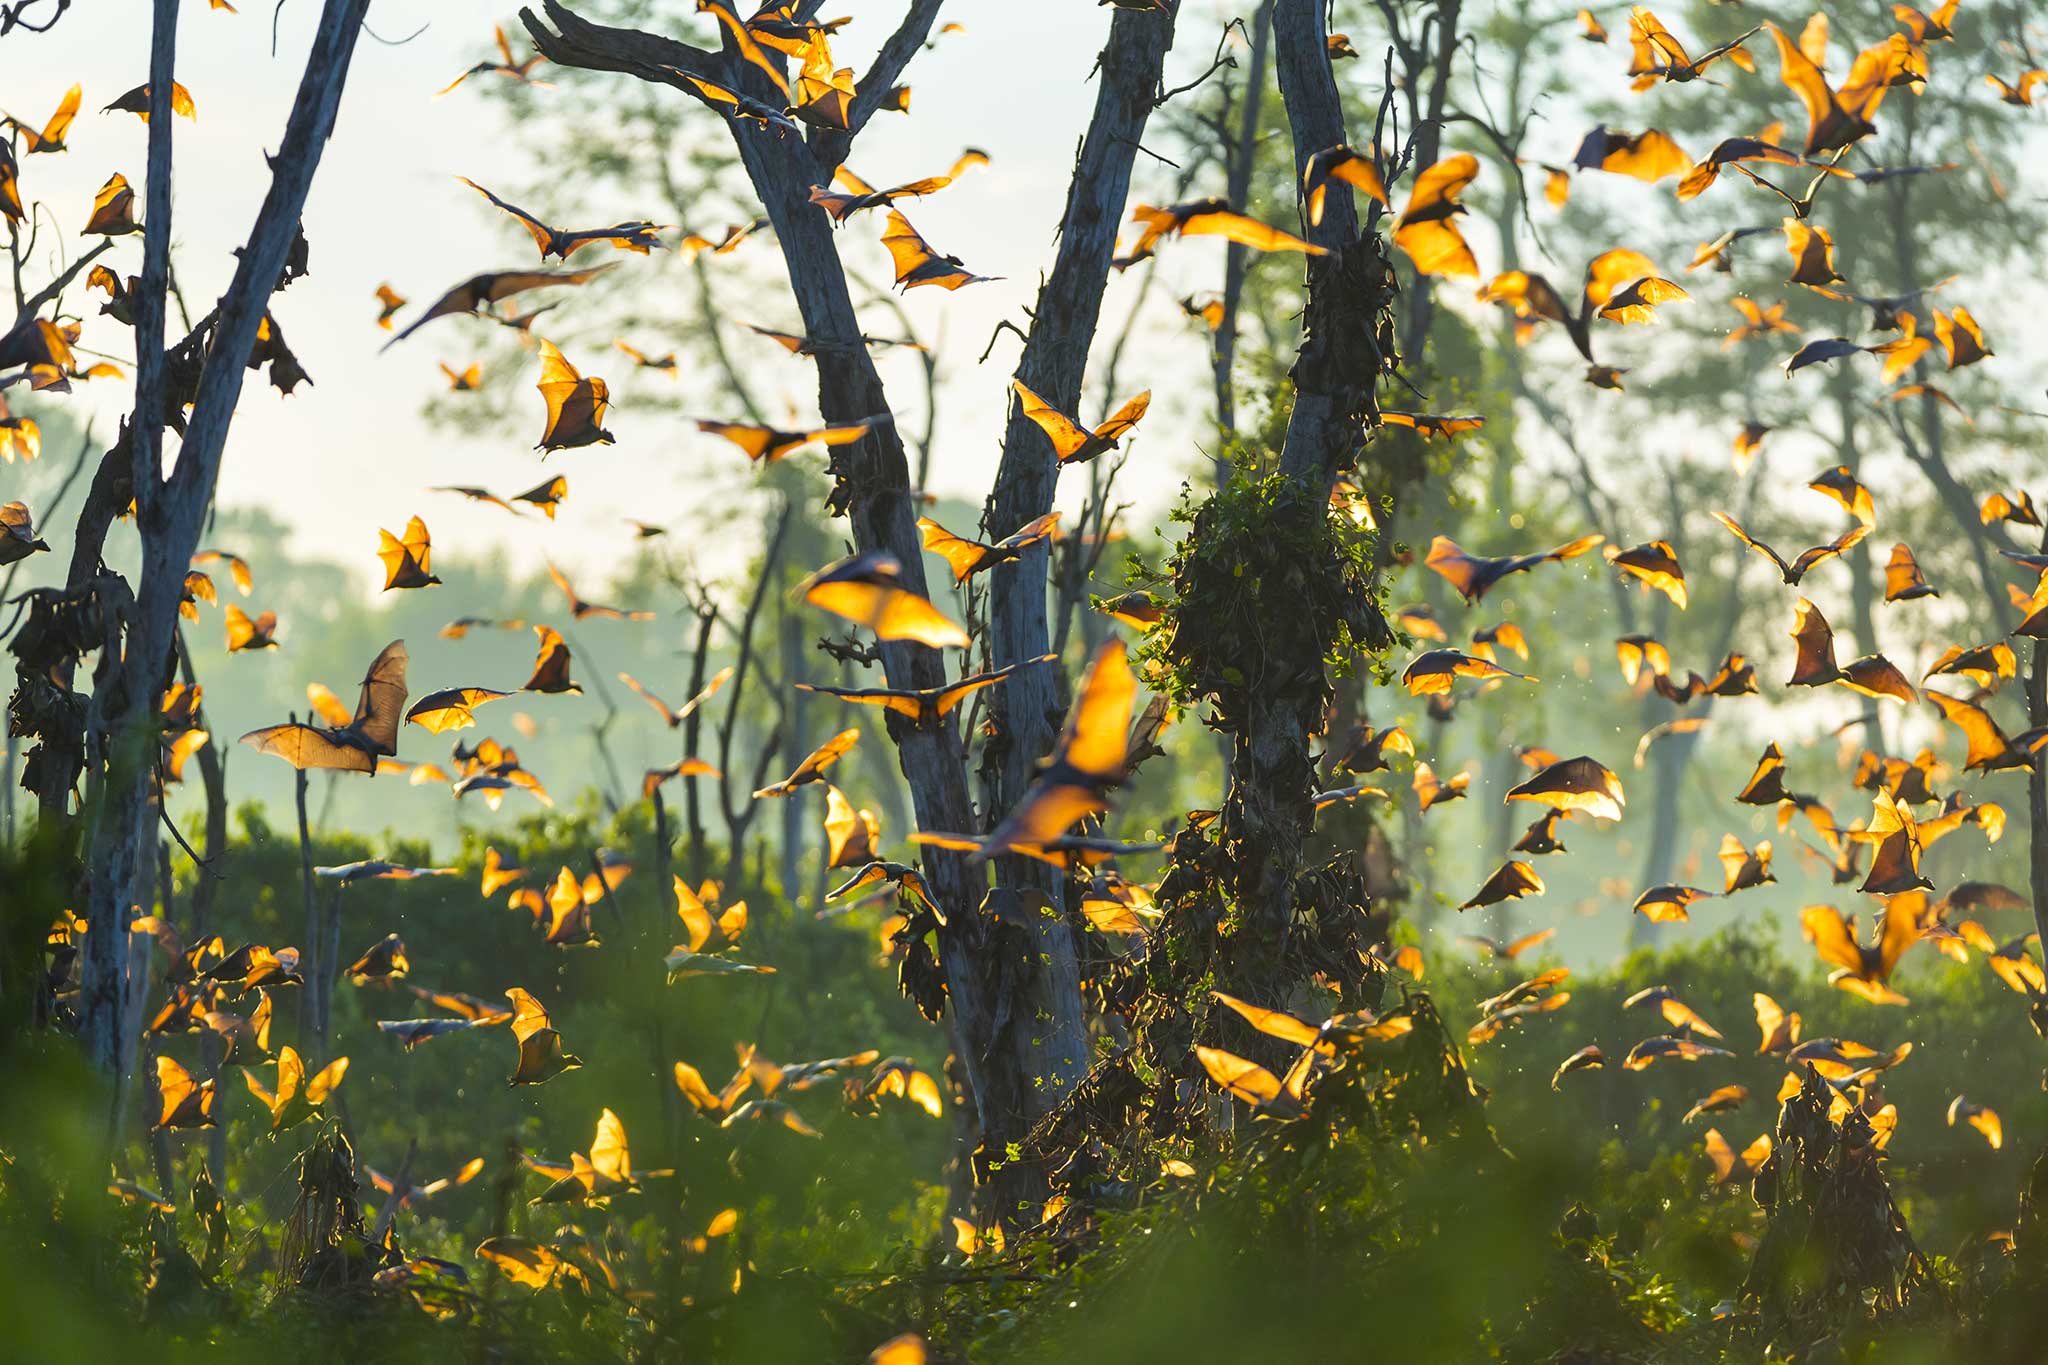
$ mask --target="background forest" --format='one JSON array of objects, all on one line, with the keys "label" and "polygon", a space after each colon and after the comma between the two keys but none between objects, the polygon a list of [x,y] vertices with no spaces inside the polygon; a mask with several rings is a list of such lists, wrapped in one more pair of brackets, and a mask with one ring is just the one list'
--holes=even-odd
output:
[{"label": "background forest", "polygon": [[[2041,429],[2039,20],[2024,2],[1571,9],[1501,0],[873,4],[545,3],[504,16],[327,0],[264,15],[155,0],[109,45],[83,5],[0,4],[0,179],[17,318],[0,345],[0,600],[12,672],[0,836],[0,1353],[22,1360],[319,1356],[952,1360],[1366,1357],[1570,1361],[2038,1359],[2044,1240],[2048,887]],[[402,639],[398,727],[380,670]]]}]

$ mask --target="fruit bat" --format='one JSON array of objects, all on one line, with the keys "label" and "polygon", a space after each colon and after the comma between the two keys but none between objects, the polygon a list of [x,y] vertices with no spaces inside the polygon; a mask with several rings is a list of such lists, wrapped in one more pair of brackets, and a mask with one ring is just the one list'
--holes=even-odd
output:
[{"label": "fruit bat", "polygon": [[641,610],[632,611],[589,603],[581,599],[565,576],[549,560],[544,560],[550,579],[563,594],[573,617],[579,621],[592,617],[628,621],[645,621],[654,619],[654,612]]},{"label": "fruit bat", "polygon": [[226,562],[231,577],[241,594],[246,598],[253,591],[253,581],[247,561],[238,556],[217,550],[203,550],[193,555],[190,562],[194,567]]},{"label": "fruit bat", "polygon": [[[1870,531],[1870,523],[1863,523],[1853,527],[1828,544],[1804,550],[1790,563],[1770,546],[1757,540],[1732,518],[1718,511],[1709,514],[1746,545],[1772,562],[1787,585],[1797,586],[1809,570],[1826,559],[1840,555],[1861,542]],[[1868,496],[1865,492],[1863,503],[1868,506]]]},{"label": "fruit bat", "polygon": [[581,692],[581,688],[569,680],[571,652],[559,633],[550,626],[538,625],[534,627],[539,642],[537,657],[530,679],[518,690],[548,694]]},{"label": "fruit bat", "polygon": [[1150,390],[1144,391],[1128,400],[1101,425],[1091,430],[1048,403],[1019,380],[1013,380],[1011,387],[1018,399],[1021,414],[1044,432],[1054,449],[1060,466],[1086,462],[1109,450],[1117,448],[1122,438],[1137,426],[1149,410]]},{"label": "fruit bat", "polygon": [[1635,1071],[1643,1070],[1661,1060],[1697,1061],[1710,1056],[1733,1056],[1730,1051],[1697,1042],[1686,1036],[1665,1034],[1642,1040],[1633,1046],[1623,1062],[1624,1069]]},{"label": "fruit bat", "polygon": [[555,518],[555,509],[567,499],[568,483],[565,476],[555,476],[521,493],[514,495],[512,500],[535,506],[551,520]]},{"label": "fruit bat", "polygon": [[1343,755],[1336,762],[1336,767],[1349,773],[1362,774],[1388,769],[1390,765],[1387,756],[1390,752],[1405,754],[1412,759],[1415,755],[1413,741],[1400,726],[1379,730],[1363,726],[1355,733]]},{"label": "fruit bat", "polygon": [[612,444],[614,437],[601,426],[609,403],[608,385],[602,378],[584,378],[550,341],[539,339],[542,367],[537,387],[547,406],[545,429],[534,447],[545,452],[594,444]]},{"label": "fruit bat", "polygon": [[489,272],[472,276],[447,291],[419,317],[385,343],[384,350],[405,339],[429,322],[444,316],[479,313],[487,305],[533,289],[554,285],[582,285],[613,267],[607,264],[576,271],[533,270]]},{"label": "fruit bat", "polygon": [[1694,1010],[1683,1002],[1668,986],[1659,985],[1634,992],[1621,1003],[1624,1010],[1654,1006],[1669,1025],[1683,1033],[1709,1037],[1719,1040],[1723,1035]]},{"label": "fruit bat", "polygon": [[2000,99],[2005,103],[2021,107],[2033,107],[2033,89],[2037,84],[2048,80],[2048,70],[2030,69],[2020,73],[2014,84],[2007,84],[2000,76],[1986,73],[1984,80],[1999,92]]},{"label": "fruit bat", "polygon": [[1794,204],[1795,212],[1810,207],[1811,186],[1806,201],[1792,200],[1785,192],[1748,169],[1749,165],[1758,163],[1811,168],[1817,172],[1815,186],[1827,178],[1850,178],[1851,172],[1828,164],[1814,161],[1760,138],[1738,136],[1725,139],[1716,145],[1706,158],[1692,167],[1682,178],[1676,192],[1679,201],[1691,201],[1712,186],[1724,168],[1732,167],[1763,187],[1771,189]]},{"label": "fruit bat", "polygon": [[1739,1084],[1731,1084],[1718,1087],[1696,1103],[1686,1112],[1681,1121],[1687,1123],[1700,1116],[1731,1111],[1741,1107],[1748,1102],[1750,1095],[1748,1088]]},{"label": "fruit bat", "polygon": [[450,392],[463,392],[476,391],[482,387],[483,375],[480,363],[473,363],[462,371],[458,371],[444,362],[440,362],[440,367],[449,384]]},{"label": "fruit bat", "polygon": [[1512,852],[1522,852],[1537,856],[1568,851],[1556,838],[1556,829],[1559,821],[1567,815],[1563,810],[1551,808],[1530,825],[1511,848]]},{"label": "fruit bat", "polygon": [[1670,543],[1663,540],[1655,540],[1626,549],[1619,549],[1609,544],[1604,551],[1609,563],[1638,579],[1646,589],[1662,592],[1682,610],[1687,606],[1687,587],[1682,568]]},{"label": "fruit bat", "polygon": [[1527,780],[1509,790],[1504,801],[1533,801],[1556,809],[1584,813],[1601,819],[1620,820],[1626,800],[1620,781],[1612,771],[1590,757],[1582,756],[1551,763]]},{"label": "fruit bat", "polygon": [[1311,255],[1326,255],[1326,249],[1231,209],[1226,199],[1211,198],[1163,207],[1140,205],[1132,213],[1132,222],[1143,225],[1131,248],[1113,261],[1122,270],[1153,255],[1159,242],[1169,236],[1213,235],[1260,252],[1291,250]]},{"label": "fruit bat", "polygon": [[37,552],[46,552],[50,550],[48,543],[36,535],[30,510],[25,503],[17,501],[0,505],[0,566],[13,564]]},{"label": "fruit bat", "polygon": [[1641,914],[1652,923],[1685,922],[1689,920],[1688,907],[1698,900],[1711,897],[1715,894],[1701,889],[1674,884],[1659,884],[1643,891],[1632,906],[1632,912]]},{"label": "fruit bat", "polygon": [[213,1077],[198,1083],[176,1060],[158,1053],[155,1062],[160,1109],[153,1128],[161,1129],[214,1127],[213,1108],[217,1095],[217,1082]]},{"label": "fruit bat", "polygon": [[1931,310],[1936,339],[1943,349],[1947,360],[1947,368],[1952,371],[1976,363],[1995,354],[1985,343],[1980,327],[1966,308],[1959,306],[1949,313],[1937,308]]},{"label": "fruit bat", "polygon": [[935,725],[973,693],[1003,681],[1020,668],[1053,661],[1058,656],[1047,654],[1031,660],[959,679],[955,682],[928,689],[908,690],[882,688],[848,689],[802,683],[795,684],[796,689],[834,697],[851,703],[881,706],[920,725]]},{"label": "fruit bat", "polygon": [[436,691],[420,699],[405,715],[407,722],[420,725],[432,734],[475,726],[474,707],[513,694],[484,687],[459,687]]},{"label": "fruit bat", "polygon": [[115,172],[96,194],[91,214],[80,235],[102,235],[110,237],[141,232],[142,226],[133,216],[135,198],[133,190],[123,175]]},{"label": "fruit bat", "polygon": [[826,838],[827,870],[864,866],[876,860],[879,851],[880,827],[878,818],[869,810],[856,808],[836,786],[826,781],[827,809],[823,827]]},{"label": "fruit bat", "polygon": [[1789,216],[1782,223],[1788,252],[1794,263],[1793,270],[1786,282],[1815,287],[1831,285],[1843,279],[1834,268],[1832,235],[1824,228]]},{"label": "fruit bat", "polygon": [[[126,92],[103,108],[102,112],[129,112],[138,115],[146,125],[149,119],[150,86],[146,83]],[[173,80],[170,107],[174,114],[196,121],[196,107],[188,90]]]},{"label": "fruit bat", "polygon": [[1020,558],[1025,548],[1051,537],[1062,514],[1056,511],[1034,519],[1009,536],[993,544],[986,544],[955,535],[933,520],[922,518],[917,523],[922,534],[924,548],[946,560],[956,583],[965,581],[974,574]]},{"label": "fruit bat", "polygon": [[1470,908],[1487,906],[1532,894],[1541,895],[1545,889],[1542,879],[1528,863],[1510,859],[1496,870],[1472,896],[1458,908],[1462,911]]},{"label": "fruit bat", "polygon": [[274,725],[245,734],[240,741],[262,752],[274,754],[299,769],[321,769],[374,773],[378,755],[395,755],[398,726],[405,707],[408,654],[403,641],[393,641],[375,658],[363,680],[358,705],[349,725],[337,727],[323,727],[297,723]]},{"label": "fruit bat", "polygon": [[67,149],[68,132],[80,109],[82,100],[81,85],[73,84],[61,99],[58,107],[39,131],[11,117],[4,119],[5,125],[21,135],[22,147],[25,154],[62,152]]},{"label": "fruit bat", "polygon": [[1879,791],[1876,795],[1873,815],[1865,829],[1855,837],[1874,846],[1869,874],[1859,889],[1872,894],[1891,896],[1906,891],[1931,888],[1931,884],[1918,873],[1922,844],[1917,825],[1910,811],[1893,799],[1889,792]]},{"label": "fruit bat", "polygon": [[1725,879],[1724,894],[1732,894],[1739,890],[1774,882],[1776,878],[1771,870],[1772,844],[1767,840],[1759,841],[1753,849],[1746,847],[1737,835],[1730,833],[1725,835],[1717,855],[1724,869]]},{"label": "fruit bat", "polygon": [[1797,646],[1797,658],[1789,686],[1820,686],[1835,681],[1867,696],[1886,697],[1908,704],[1918,697],[1901,672],[1880,654],[1867,655],[1839,668],[1834,661],[1832,629],[1811,601],[1801,597],[1798,602],[1792,634]]},{"label": "fruit bat", "polygon": [[273,1113],[272,1132],[283,1131],[315,1115],[344,1078],[349,1064],[348,1057],[337,1058],[309,1077],[298,1053],[288,1045],[280,1048],[277,1060],[277,1087],[274,1093],[260,1083],[250,1069],[242,1068],[249,1091]]},{"label": "fruit bat", "polygon": [[1530,949],[1550,940],[1556,935],[1556,928],[1550,927],[1531,933],[1504,945],[1486,936],[1462,935],[1460,940],[1478,946],[1491,960],[1511,962]]},{"label": "fruit bat", "polygon": [[581,1058],[563,1052],[559,1033],[551,1026],[546,1009],[525,990],[515,987],[505,992],[513,1007],[511,1026],[519,1051],[518,1065],[508,1085],[539,1084],[582,1065]]},{"label": "fruit bat", "polygon": [[1800,328],[1784,319],[1786,304],[1782,299],[1774,302],[1767,308],[1760,309],[1753,300],[1745,296],[1736,296],[1730,303],[1745,319],[1743,324],[1731,330],[1722,344],[1725,350],[1755,337],[1766,337],[1774,333],[1799,334]]},{"label": "fruit bat", "polygon": [[2013,678],[2016,674],[2017,658],[2010,646],[1998,642],[1972,648],[1952,647],[1944,652],[1922,679],[1940,674],[1958,674],[1969,678],[1983,688],[1995,690],[2001,680]]},{"label": "fruit bat", "polygon": [[1417,174],[1405,207],[1395,224],[1394,243],[1409,256],[1418,274],[1478,277],[1476,261],[1455,220],[1467,211],[1458,198],[1478,175],[1478,159],[1470,153],[1459,153],[1438,162]]},{"label": "fruit bat", "polygon": [[1417,656],[1402,673],[1402,681],[1411,696],[1440,695],[1450,693],[1455,678],[1489,679],[1511,677],[1534,682],[1534,678],[1505,668],[1489,661],[1454,650],[1431,650]]},{"label": "fruit bat", "polygon": [[1690,58],[1682,44],[1649,9],[1638,4],[1631,9],[1630,20],[1631,63],[1626,74],[1632,78],[1632,88],[1639,93],[1658,82],[1687,83],[1702,79],[1708,66],[1724,57],[1745,71],[1754,71],[1754,60],[1743,46],[1761,27],[1753,27],[1733,40],[1715,47],[1696,59]]},{"label": "fruit bat", "polygon": [[1097,651],[1077,688],[1061,732],[1036,781],[989,836],[977,859],[1027,844],[1044,845],[1069,831],[1080,820],[1106,812],[1108,791],[1124,781],[1137,686],[1123,642],[1111,640]]},{"label": "fruit bat", "polygon": [[1876,131],[1871,121],[1894,75],[1903,73],[1910,67],[1910,56],[1886,44],[1860,53],[1840,89],[1830,87],[1818,64],[1773,23],[1766,21],[1763,26],[1771,35],[1778,49],[1781,82],[1799,96],[1809,119],[1803,150],[1809,158],[1845,148]]},{"label": "fruit bat", "polygon": [[833,181],[843,193],[812,185],[809,200],[824,209],[836,224],[843,224],[853,215],[863,210],[891,205],[899,199],[926,196],[947,187],[965,170],[988,163],[987,154],[970,147],[957,159],[948,173],[924,178],[878,191],[843,164],[834,172]]},{"label": "fruit bat", "polygon": [[358,987],[375,980],[384,980],[406,976],[409,971],[409,963],[401,937],[394,933],[386,936],[342,971]]},{"label": "fruit bat", "polygon": [[[1310,225],[1321,225],[1328,187],[1333,183],[1350,185],[1384,207],[1390,207],[1387,191],[1375,159],[1344,143],[1313,153],[1305,164],[1303,174],[1303,197]],[[1212,331],[1221,322],[1211,322]]]},{"label": "fruit bat", "polygon": [[[1605,1068],[1605,1055],[1597,1045],[1589,1045],[1572,1053],[1560,1063],[1553,1073],[1550,1084],[1553,1091],[1559,1090],[1561,1080],[1567,1075],[1586,1070]],[[1604,33],[1600,41],[1605,40]]]},{"label": "fruit bat", "polygon": [[[801,334],[778,331],[745,323],[749,330],[775,342],[791,354],[799,356],[816,356],[822,351],[851,349],[847,344],[820,340]],[[872,347],[903,346],[913,350],[924,351],[929,349],[914,340],[883,338],[862,334],[858,339],[860,344]]]},{"label": "fruit bat", "polygon": [[422,588],[442,582],[430,572],[431,544],[428,529],[421,518],[414,516],[409,520],[402,538],[386,530],[380,530],[380,547],[378,553],[386,572],[385,590]]},{"label": "fruit bat", "polygon": [[891,207],[887,216],[887,226],[881,241],[894,262],[895,283],[904,290],[924,285],[932,285],[950,291],[975,283],[988,282],[999,277],[984,277],[973,274],[963,266],[958,257],[935,252],[900,212]]},{"label": "fruit bat", "polygon": [[723,437],[741,448],[752,461],[774,463],[807,444],[817,441],[831,447],[849,444],[866,436],[876,426],[893,421],[886,413],[854,423],[791,431],[756,424],[698,420],[698,431]]},{"label": "fruit bat", "polygon": [[1927,689],[1925,697],[1940,709],[1946,719],[1964,732],[1967,742],[1965,770],[1992,772],[2007,768],[2022,768],[2032,766],[2034,749],[2009,740],[1986,709],[1972,702]]},{"label": "fruit bat", "polygon": [[644,255],[660,244],[655,234],[663,229],[658,225],[638,220],[618,223],[609,227],[583,230],[565,230],[552,227],[526,211],[509,203],[467,178],[458,176],[458,180],[477,192],[492,204],[518,221],[531,235],[544,262],[552,255],[563,260],[587,246],[603,243]]},{"label": "fruit bat", "polygon": [[1439,781],[1430,764],[1418,759],[1414,765],[1413,787],[1418,799],[1419,813],[1425,813],[1435,805],[1466,797],[1471,778],[1468,772],[1460,772],[1446,781]]},{"label": "fruit bat", "polygon": [[1920,927],[1911,914],[1885,910],[1877,942],[1867,945],[1857,942],[1853,915],[1845,917],[1831,906],[1815,905],[1802,909],[1800,918],[1803,934],[1814,946],[1821,961],[1834,967],[1828,982],[1874,1004],[1905,1005],[1908,1000],[1887,985],[1902,953],[1920,937]]},{"label": "fruit bat", "polygon": [[618,679],[638,695],[661,716],[666,726],[672,730],[678,727],[716,694],[734,676],[735,666],[727,665],[719,670],[698,693],[685,702],[680,708],[672,709],[661,699],[650,692],[628,674],[620,673]]},{"label": "fruit bat", "polygon": [[1458,416],[1416,413],[1396,410],[1382,409],[1380,413],[1380,426],[1413,430],[1425,441],[1437,438],[1448,440],[1458,435],[1483,428],[1485,424],[1485,417],[1476,415]]},{"label": "fruit bat", "polygon": [[[1967,1100],[1963,1095],[1958,1094],[1952,1100],[1946,1112],[1946,1124],[1953,1129],[1960,1120],[1979,1132],[1994,1151],[2002,1148],[2003,1140],[2002,1122],[1997,1112],[1989,1108]],[[1952,12],[1955,5],[1951,3],[1943,8]]]},{"label": "fruit bat", "polygon": [[1748,1179],[1757,1174],[1772,1154],[1772,1135],[1764,1132],[1738,1155],[1716,1129],[1709,1129],[1704,1136],[1705,1152],[1714,1169],[1714,1183],[1717,1188]]},{"label": "fruit bat", "polygon": [[799,586],[805,602],[872,630],[880,640],[909,640],[936,649],[952,646],[965,648],[971,643],[965,631],[948,619],[927,599],[901,585],[902,565],[886,552],[870,551],[841,560],[814,573]]},{"label": "fruit bat", "polygon": [[836,735],[815,749],[800,762],[787,778],[753,792],[753,798],[758,799],[788,796],[804,785],[825,781],[824,771],[853,748],[861,734],[858,728],[851,728]]},{"label": "fruit bat", "polygon": [[1868,490],[1845,466],[1823,471],[1806,486],[1827,495],[1866,528],[1875,527],[1874,503]]},{"label": "fruit bat", "polygon": [[1694,161],[1675,140],[1661,130],[1653,128],[1634,134],[1597,125],[1586,134],[1572,158],[1577,169],[1602,171],[1628,176],[1651,184],[1677,174],[1682,176],[1695,165]]},{"label": "fruit bat", "polygon": [[1447,537],[1439,535],[1433,539],[1425,561],[1427,567],[1445,578],[1469,602],[1476,602],[1494,585],[1509,574],[1528,571],[1547,561],[1561,562],[1585,553],[1604,542],[1604,536],[1593,534],[1542,553],[1496,558],[1472,556]]},{"label": "fruit bat", "polygon": [[493,26],[499,56],[495,61],[487,59],[477,62],[436,93],[436,99],[452,91],[472,75],[495,74],[510,80],[542,88],[552,88],[545,82],[531,80],[530,71],[546,59],[536,53],[532,54],[523,62],[515,62],[502,26]]},{"label": "fruit bat", "polygon": [[[1954,36],[1952,28],[1959,5],[1959,0],[1946,0],[1930,15],[1909,4],[1894,4],[1893,17],[1904,26],[1906,34],[1916,43],[1952,41]],[[1952,1127],[1955,1120],[1952,1111],[1949,1121]]]},{"label": "fruit bat", "polygon": [[630,358],[638,369],[652,370],[664,374],[672,381],[679,377],[679,366],[676,352],[671,351],[660,357],[653,357],[632,346],[622,339],[617,339],[614,343],[616,349]]},{"label": "fruit bat", "polygon": [[380,328],[387,331],[392,330],[392,317],[409,302],[406,297],[398,294],[388,283],[379,284],[376,294],[380,304],[380,310],[376,321]]},{"label": "fruit bat", "polygon": [[901,895],[912,897],[938,918],[938,922],[943,925],[944,917],[922,876],[915,868],[903,864],[883,861],[873,861],[856,870],[852,877],[828,893],[826,901],[836,901],[858,890],[886,882],[894,885]]}]

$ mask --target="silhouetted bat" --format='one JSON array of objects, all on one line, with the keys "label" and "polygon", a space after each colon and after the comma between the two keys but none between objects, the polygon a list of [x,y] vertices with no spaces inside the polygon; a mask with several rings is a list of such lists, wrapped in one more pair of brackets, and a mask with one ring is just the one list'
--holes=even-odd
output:
[{"label": "silhouetted bat", "polygon": [[552,227],[526,211],[503,200],[488,190],[465,177],[456,177],[494,205],[520,222],[533,238],[543,261],[552,256],[564,259],[587,246],[603,243],[644,255],[660,244],[655,234],[663,229],[658,225],[638,220],[618,223],[609,227],[585,230],[565,230]]},{"label": "silhouetted bat", "polygon": [[240,742],[279,757],[299,769],[326,769],[374,774],[378,755],[395,755],[398,726],[405,707],[407,652],[403,641],[394,641],[376,656],[364,678],[354,718],[344,727],[321,727],[297,723],[274,725],[245,734]]}]

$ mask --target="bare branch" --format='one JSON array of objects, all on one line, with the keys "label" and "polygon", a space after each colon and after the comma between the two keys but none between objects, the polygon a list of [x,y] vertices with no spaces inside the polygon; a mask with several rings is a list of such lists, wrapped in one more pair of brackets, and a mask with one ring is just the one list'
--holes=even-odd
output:
[{"label": "bare branch", "polygon": [[877,54],[865,75],[859,81],[847,115],[848,126],[845,130],[819,129],[809,139],[813,152],[828,175],[845,159],[853,141],[901,77],[903,70],[927,40],[944,0],[913,0],[908,13]]}]

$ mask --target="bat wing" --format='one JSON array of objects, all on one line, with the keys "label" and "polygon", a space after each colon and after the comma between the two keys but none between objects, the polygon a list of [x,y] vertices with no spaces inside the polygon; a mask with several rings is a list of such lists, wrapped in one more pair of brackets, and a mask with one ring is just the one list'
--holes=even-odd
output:
[{"label": "bat wing", "polygon": [[1113,445],[1138,424],[1149,410],[1151,394],[1149,389],[1133,397],[1124,404],[1106,421],[1093,432],[1097,441]]},{"label": "bat wing", "polygon": [[920,518],[917,524],[922,532],[924,548],[944,559],[948,564],[956,582],[963,581],[988,562],[994,547],[952,533],[930,518]]},{"label": "bat wing", "polygon": [[1041,429],[1050,440],[1057,455],[1063,460],[1076,453],[1088,444],[1089,433],[1071,418],[1050,404],[1018,380],[1013,380],[1011,387],[1019,400],[1022,414]]},{"label": "bat wing", "polygon": [[811,604],[865,626],[883,640],[911,640],[935,649],[951,646],[965,647],[970,641],[965,632],[925,598],[899,587],[856,580],[819,583],[807,590],[806,598]]},{"label": "bat wing", "polygon": [[544,259],[555,236],[553,229],[526,211],[503,200],[488,190],[465,177],[456,177],[481,195],[500,210],[512,216],[527,229]]},{"label": "bat wing", "polygon": [[366,743],[373,754],[395,755],[397,733],[405,708],[407,696],[406,673],[409,655],[404,642],[400,639],[387,645],[374,660],[364,678],[357,708],[349,728]]},{"label": "bat wing", "polygon": [[263,728],[244,735],[240,741],[261,752],[276,755],[300,770],[317,769],[371,773],[375,770],[375,756],[366,750],[335,742],[330,733],[315,727],[296,723],[287,723]]},{"label": "bat wing", "polygon": [[1830,625],[1811,601],[1802,597],[1797,604],[1792,635],[1798,649],[1794,673],[1788,685],[1817,686],[1835,679],[1841,675],[1834,658],[1832,631]]},{"label": "bat wing", "polygon": [[1325,250],[1291,234],[1234,211],[1220,210],[1193,214],[1181,223],[1181,236],[1216,235],[1261,252],[1293,250],[1316,255],[1327,254]]},{"label": "bat wing", "polygon": [[1060,758],[1087,775],[1107,782],[1121,779],[1127,758],[1127,741],[1135,704],[1136,679],[1130,668],[1126,648],[1121,641],[1111,641],[1098,652],[1076,694],[1056,751]]}]

